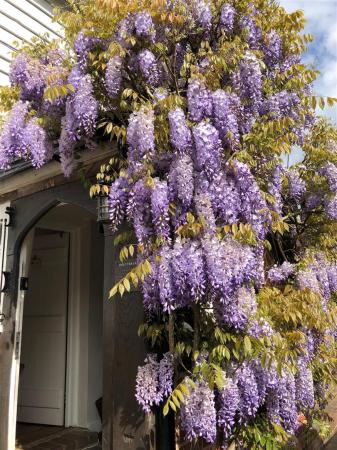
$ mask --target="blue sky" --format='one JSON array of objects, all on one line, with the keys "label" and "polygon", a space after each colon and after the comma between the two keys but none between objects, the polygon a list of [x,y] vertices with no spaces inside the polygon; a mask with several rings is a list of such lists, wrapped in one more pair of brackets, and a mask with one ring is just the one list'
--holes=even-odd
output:
[{"label": "blue sky", "polygon": [[[314,42],[309,45],[309,49],[304,58],[305,62],[314,65],[321,73],[315,84],[315,91],[317,95],[335,97],[337,98],[337,0],[280,0],[280,4],[289,12],[299,9],[304,11],[307,22],[305,32],[311,33],[315,38]],[[326,108],[322,114],[329,116],[337,125],[337,104],[332,108]]]}]

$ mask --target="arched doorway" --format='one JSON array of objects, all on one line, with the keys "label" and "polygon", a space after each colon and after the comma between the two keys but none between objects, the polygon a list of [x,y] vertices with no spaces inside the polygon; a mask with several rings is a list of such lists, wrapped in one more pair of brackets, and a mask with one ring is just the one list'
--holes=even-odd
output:
[{"label": "arched doorway", "polygon": [[[101,426],[100,419],[95,403],[98,398],[102,396],[102,382],[103,260],[104,239],[98,228],[95,216],[82,208],[71,204],[59,203],[51,209],[36,222],[24,240],[21,253],[20,270],[25,266],[25,273],[21,273],[18,306],[18,315],[21,311],[21,345],[17,395],[17,441],[22,447],[32,448],[32,440],[49,440],[56,429],[78,427],[98,432]],[[26,282],[28,290],[24,290]]]},{"label": "arched doorway", "polygon": [[[117,449],[122,450],[143,448],[156,449],[156,434],[155,419],[153,415],[144,416],[136,401],[133,389],[138,366],[143,364],[146,352],[143,340],[139,338],[137,333],[139,325],[143,320],[143,310],[140,290],[136,290],[108,302],[109,290],[123,275],[125,268],[119,257],[119,248],[115,244],[115,235],[108,224],[102,226],[104,232],[98,236],[102,244],[89,246],[89,240],[81,237],[81,233],[72,232],[70,238],[70,254],[78,263],[70,264],[70,274],[74,270],[74,279],[82,279],[79,285],[84,291],[83,296],[69,276],[69,292],[75,296],[75,302],[69,301],[68,317],[71,309],[78,314],[89,310],[88,320],[84,322],[88,331],[95,319],[88,306],[84,307],[85,294],[91,291],[88,286],[89,274],[95,273],[98,259],[104,257],[104,281],[100,300],[103,304],[103,344],[93,348],[103,349],[103,405],[102,446],[103,450]],[[4,310],[6,317],[0,337],[0,347],[5,350],[0,355],[0,382],[2,390],[0,397],[0,449],[15,450],[18,382],[20,369],[20,350],[21,346],[23,309],[26,293],[22,279],[29,275],[29,266],[25,262],[29,251],[28,239],[30,231],[42,223],[43,218],[52,216],[60,208],[64,208],[68,205],[76,206],[90,213],[90,220],[97,236],[98,230],[96,220],[96,202],[88,196],[88,191],[79,181],[58,184],[28,195],[16,197],[10,204],[14,211],[12,226],[8,229],[7,259],[6,270],[10,271],[10,286],[5,295]],[[71,355],[88,357],[88,343],[86,351],[72,343],[86,342],[88,337],[72,337],[67,335],[67,356],[73,363],[73,377],[67,377],[70,387],[66,382],[66,400],[71,406],[65,408],[65,427],[81,422],[72,419],[87,416],[88,406],[93,404],[86,389],[79,393],[79,377],[87,377],[88,385],[95,377],[95,365],[85,361],[83,365]],[[83,261],[89,263],[83,275],[79,276],[78,271]],[[85,327],[74,325],[67,330],[84,332]],[[89,258],[85,253],[89,247],[92,248]],[[99,421],[96,409],[93,421]],[[62,224],[61,231],[69,232]],[[66,214],[68,223],[72,214]],[[79,251],[71,249],[73,243]],[[70,400],[72,392],[76,398]],[[166,448],[163,443],[158,448]],[[54,227],[56,219],[54,215]]]}]

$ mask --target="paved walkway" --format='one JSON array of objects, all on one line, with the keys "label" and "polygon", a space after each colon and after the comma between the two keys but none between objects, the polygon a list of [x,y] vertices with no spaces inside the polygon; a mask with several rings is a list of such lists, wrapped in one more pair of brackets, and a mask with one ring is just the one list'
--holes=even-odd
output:
[{"label": "paved walkway", "polygon": [[69,428],[65,429],[61,427],[44,426],[27,424],[18,424],[16,450],[88,450],[100,450],[101,448],[98,443],[98,434],[87,430],[79,428]]}]

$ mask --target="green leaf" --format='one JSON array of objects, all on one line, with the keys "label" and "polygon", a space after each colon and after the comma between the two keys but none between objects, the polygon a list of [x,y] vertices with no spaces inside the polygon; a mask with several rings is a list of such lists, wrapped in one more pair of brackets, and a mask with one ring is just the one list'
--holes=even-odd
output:
[{"label": "green leaf", "polygon": [[244,338],[244,346],[246,354],[251,354],[252,352],[252,348],[251,341],[249,337],[249,336],[246,335]]},{"label": "green leaf", "polygon": [[118,285],[115,285],[109,292],[109,298],[111,298],[117,294],[118,290]]},{"label": "green leaf", "polygon": [[171,395],[172,400],[178,409],[179,407],[180,409],[180,403],[178,399],[175,394],[176,392],[176,390],[175,390],[172,395],[172,397]]},{"label": "green leaf", "polygon": [[176,406],[172,400],[170,400],[169,403],[170,406],[173,410],[175,413],[177,411]]},{"label": "green leaf", "polygon": [[164,406],[163,411],[163,415],[166,416],[168,414],[169,410],[169,406],[168,401]]},{"label": "green leaf", "polygon": [[127,292],[130,292],[131,287],[130,284],[129,280],[126,278],[125,278],[123,282],[125,288]]},{"label": "green leaf", "polygon": [[178,388],[179,386],[174,390],[176,391],[174,391],[176,395],[183,404],[184,401],[184,397],[182,393]]},{"label": "green leaf", "polygon": [[189,395],[189,393],[190,393],[188,388],[185,383],[181,382],[183,383],[180,383],[180,386],[179,384],[181,391],[184,393],[182,394]]},{"label": "green leaf", "polygon": [[118,287],[118,290],[121,296],[123,296],[123,295],[125,291],[125,289],[122,283],[120,283]]}]

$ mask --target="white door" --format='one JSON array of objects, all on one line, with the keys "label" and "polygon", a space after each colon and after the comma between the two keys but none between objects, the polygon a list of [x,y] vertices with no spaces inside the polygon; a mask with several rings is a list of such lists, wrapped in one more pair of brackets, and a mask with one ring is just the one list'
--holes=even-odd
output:
[{"label": "white door", "polygon": [[22,334],[22,342],[18,406],[18,421],[63,426],[64,422],[66,365],[67,321],[68,269],[69,234],[37,229],[35,234],[29,273],[29,287],[25,299]]}]

